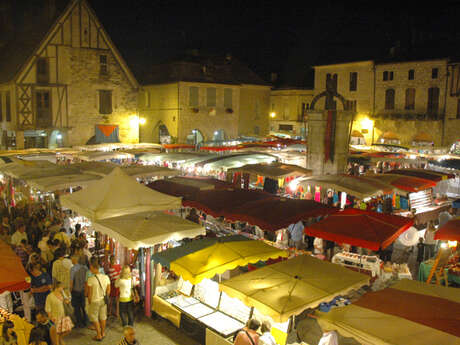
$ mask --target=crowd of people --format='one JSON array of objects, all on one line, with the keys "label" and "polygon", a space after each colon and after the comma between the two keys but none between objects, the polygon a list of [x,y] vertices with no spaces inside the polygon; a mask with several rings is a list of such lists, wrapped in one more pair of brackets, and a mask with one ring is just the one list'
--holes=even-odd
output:
[{"label": "crowd of people", "polygon": [[[3,293],[0,302],[0,306],[11,312],[23,312],[24,318],[34,325],[29,337],[29,345],[65,345],[64,338],[75,328],[89,328],[95,330],[94,341],[101,341],[106,335],[106,321],[109,314],[121,319],[122,326],[126,327],[121,344],[139,344],[134,337],[134,297],[137,293],[130,266],[120,266],[112,255],[108,264],[103,265],[99,257],[90,252],[86,235],[79,224],[71,227],[68,215],[58,209],[46,210],[43,204],[38,203],[10,209],[13,212],[5,212],[0,227],[0,239],[9,244],[20,258],[24,268],[30,277],[30,289],[19,292],[21,303],[14,311],[10,292]],[[3,323],[0,341],[0,345],[17,345],[17,338],[12,321],[7,321]]]}]

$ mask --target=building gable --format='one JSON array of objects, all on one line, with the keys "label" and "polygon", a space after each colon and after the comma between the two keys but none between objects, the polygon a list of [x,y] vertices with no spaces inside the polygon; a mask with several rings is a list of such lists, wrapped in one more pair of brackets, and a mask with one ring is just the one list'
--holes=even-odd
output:
[{"label": "building gable", "polygon": [[[50,28],[48,32],[44,37],[38,47],[28,58],[26,62],[19,71],[15,77],[15,81],[19,84],[25,82],[28,78],[30,81],[30,74],[35,72],[35,67],[37,60],[41,57],[45,57],[49,59],[58,59],[58,46],[66,46],[76,48],[88,48],[104,50],[110,50],[133,87],[137,88],[138,84],[134,76],[119,52],[113,43],[92,9],[86,0],[72,0]],[[56,82],[58,70],[56,66],[55,77]]]}]

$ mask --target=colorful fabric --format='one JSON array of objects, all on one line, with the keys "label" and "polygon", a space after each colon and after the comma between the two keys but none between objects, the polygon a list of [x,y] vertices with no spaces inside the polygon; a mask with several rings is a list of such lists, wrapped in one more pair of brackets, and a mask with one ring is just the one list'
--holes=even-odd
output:
[{"label": "colorful fabric", "polygon": [[119,137],[119,130],[118,125],[111,125],[99,124],[101,125],[96,125],[95,129],[96,143],[116,143],[120,142]]}]

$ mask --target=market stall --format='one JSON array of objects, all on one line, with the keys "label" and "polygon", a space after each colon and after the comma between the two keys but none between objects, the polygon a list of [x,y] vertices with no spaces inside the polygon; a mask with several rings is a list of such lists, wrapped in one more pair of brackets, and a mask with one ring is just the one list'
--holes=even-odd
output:
[{"label": "market stall", "polygon": [[246,202],[233,207],[230,205],[223,210],[222,213],[226,220],[233,221],[244,221],[259,227],[263,230],[274,231],[284,228],[301,220],[307,220],[311,218],[316,218],[333,214],[339,211],[337,208],[332,207],[310,200],[306,200],[276,197],[272,197]]},{"label": "market stall", "polygon": [[141,247],[151,247],[157,244],[180,240],[184,238],[193,238],[200,235],[205,235],[205,229],[200,225],[176,216],[156,211],[158,212],[147,212],[131,214],[118,217],[113,217],[99,220],[93,223],[95,230],[107,235],[118,241],[124,246],[131,249],[137,249]]},{"label": "market stall", "polygon": [[74,175],[67,175],[55,176],[43,177],[39,178],[27,179],[27,183],[30,187],[38,190],[42,192],[53,192],[61,190],[65,190],[70,188],[79,187],[86,187],[93,182],[101,179],[102,177],[97,176],[93,174],[76,174]]},{"label": "market stall", "polygon": [[73,158],[77,160],[90,162],[97,161],[109,161],[118,163],[132,160],[136,157],[134,155],[129,153],[117,151],[107,151],[103,152],[97,151],[88,151],[80,153]]},{"label": "market stall", "polygon": [[285,344],[289,332],[293,327],[293,316],[297,315],[309,308],[315,308],[322,302],[331,301],[335,296],[345,295],[350,291],[368,284],[370,280],[367,276],[327,262],[305,255],[301,255],[294,258],[261,268],[232,278],[219,284],[220,289],[228,295],[241,301],[247,306],[254,308],[252,313],[260,318],[264,317],[271,318],[274,322],[272,329],[272,333],[279,344]]},{"label": "market stall", "polygon": [[157,192],[139,183],[133,178],[124,173],[120,168],[116,168],[110,174],[82,190],[69,195],[63,195],[60,200],[62,206],[72,210],[84,216],[93,221],[101,219],[142,212],[172,209],[180,208],[181,204],[180,198],[174,197]]},{"label": "market stall", "polygon": [[251,183],[255,187],[265,188],[273,184],[277,185],[278,187],[291,192],[295,192],[297,188],[291,188],[292,186],[288,184],[296,178],[307,176],[311,176],[312,171],[295,165],[285,164],[274,162],[270,164],[250,164],[237,168],[232,168],[227,171],[227,179],[233,176],[232,180],[238,180],[234,178],[236,177],[241,181],[240,185],[242,185],[247,189]]},{"label": "market stall", "polygon": [[336,308],[326,313],[317,313],[318,321],[323,330],[336,330],[344,336],[352,337],[362,344],[373,345],[405,345],[415,343],[421,345],[430,345],[437,344],[456,345],[460,344],[460,297],[458,289],[442,287],[409,280],[402,280],[389,288],[376,292],[370,292],[360,298],[356,303],[340,308]]},{"label": "market stall", "polygon": [[[367,180],[357,176],[343,175],[322,175],[320,176],[315,176],[303,178],[300,180],[298,185],[303,188],[304,192],[309,193],[318,201],[321,200],[321,189],[332,189],[338,192],[343,192],[362,200],[385,195],[393,194],[393,188],[387,184],[377,181]],[[319,186],[318,195],[316,195],[316,190]]]},{"label": "market stall", "polygon": [[181,280],[176,285],[172,284],[168,289],[162,286],[156,289],[162,291],[154,297],[153,310],[158,314],[172,321],[176,326],[187,329],[191,325],[195,325],[193,333],[203,340],[209,328],[228,339],[244,326],[250,315],[250,309],[237,300],[233,300],[223,293],[219,292],[217,282],[208,279],[234,269],[239,266],[244,266],[250,263],[283,257],[287,257],[288,253],[268,245],[261,241],[253,241],[241,236],[226,236],[215,239],[206,238],[190,242],[178,247],[166,250],[153,255],[152,259],[168,268],[176,274],[181,276]]},{"label": "market stall", "polygon": [[12,249],[8,244],[1,240],[0,241],[0,263],[1,261],[0,270],[0,293],[7,291],[13,292],[14,291],[27,290],[30,286],[30,278],[26,272],[23,266],[19,257]]},{"label": "market stall", "polygon": [[196,208],[213,216],[216,217],[224,216],[224,210],[229,209],[233,207],[240,206],[248,202],[253,201],[270,198],[274,197],[273,196],[265,192],[253,190],[235,189],[228,189],[224,190],[207,190],[196,193],[192,200],[183,200],[183,206]]},{"label": "market stall", "polygon": [[330,215],[326,218],[305,228],[305,233],[309,235],[340,243],[344,243],[365,248],[375,251],[384,249],[397,239],[401,234],[412,226],[413,220],[409,218],[351,208],[348,208]]}]

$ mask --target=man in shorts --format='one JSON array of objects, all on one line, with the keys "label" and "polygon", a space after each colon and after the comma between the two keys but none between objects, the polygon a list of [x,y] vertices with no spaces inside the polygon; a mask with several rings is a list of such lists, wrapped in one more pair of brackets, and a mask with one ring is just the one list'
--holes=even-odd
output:
[{"label": "man in shorts", "polygon": [[105,337],[105,332],[107,316],[107,307],[106,300],[110,294],[110,280],[108,276],[99,271],[99,263],[96,257],[92,257],[90,261],[90,270],[93,275],[87,279],[87,285],[88,309],[88,315],[91,322],[92,322],[97,333],[93,340],[100,341]]}]

